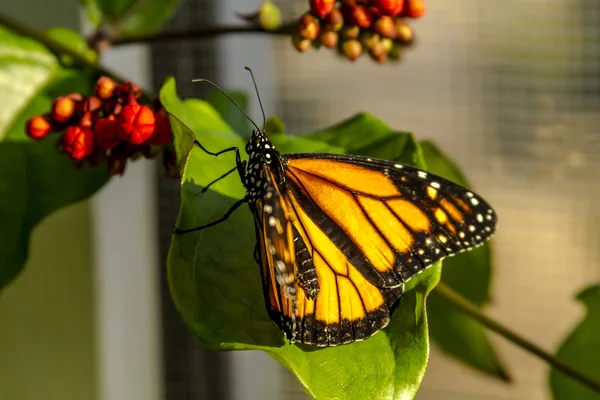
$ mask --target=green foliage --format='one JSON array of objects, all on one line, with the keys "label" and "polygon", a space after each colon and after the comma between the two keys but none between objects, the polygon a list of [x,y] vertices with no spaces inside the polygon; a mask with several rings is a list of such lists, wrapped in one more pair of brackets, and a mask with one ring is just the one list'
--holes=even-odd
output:
[{"label": "green foliage", "polygon": [[[434,291],[430,296],[428,301],[430,322],[430,331],[432,340],[446,353],[481,371],[505,381],[511,380],[508,375],[489,339],[483,326],[449,303]],[[491,261],[491,243],[489,242],[471,251],[459,254],[444,260],[445,267],[440,280],[477,306],[482,307],[490,301]],[[432,142],[422,141],[421,146],[429,171],[467,187],[471,186],[455,164],[450,161]]]},{"label": "green foliage", "polygon": [[24,133],[26,122],[31,116],[47,112],[54,98],[74,91],[91,92],[94,79],[88,72],[64,69],[53,54],[33,40],[19,36],[0,27],[0,42],[4,46],[0,56],[0,122],[0,222],[0,290],[21,271],[26,261],[31,230],[47,215],[58,209],[89,197],[108,180],[108,174],[104,168],[75,168],[71,160],[56,150],[56,135],[51,135],[41,142],[33,142]]},{"label": "green foliage", "polygon": [[[588,288],[577,295],[577,299],[585,305],[587,313],[580,323],[568,336],[560,346],[557,352],[557,357],[581,371],[585,371],[593,378],[600,381],[600,284]],[[553,368],[550,372],[550,385],[554,399],[559,400],[600,400],[600,393],[594,391]]]},{"label": "green foliage", "polygon": [[114,28],[118,33],[119,37],[125,37],[152,33],[158,30],[168,20],[179,4],[179,0],[80,0],[85,8],[89,20],[96,26],[107,24]]},{"label": "green foliage", "polygon": [[[169,283],[173,299],[183,318],[205,345],[214,350],[249,349],[263,349],[291,371],[304,386],[307,393],[316,398],[372,399],[383,398],[414,398],[424,374],[429,352],[425,298],[439,280],[442,265],[437,264],[413,280],[407,293],[394,313],[390,325],[368,340],[332,348],[320,349],[289,344],[280,330],[270,321],[265,308],[260,279],[260,271],[252,256],[255,242],[253,218],[246,208],[241,208],[223,223],[204,231],[173,237],[167,264]],[[282,153],[313,151],[345,152],[344,144],[357,143],[352,153],[368,154],[374,157],[385,155],[392,160],[424,166],[417,144],[411,134],[396,132],[369,115],[363,114],[329,129],[302,138],[277,135],[271,137]],[[236,175],[232,175],[216,184],[204,196],[200,197],[201,188],[236,164],[233,152],[213,158],[194,145],[187,159],[182,180],[181,205],[177,227],[189,228],[220,218],[234,201],[244,196],[244,189]],[[220,129],[212,129],[205,122],[214,118],[214,112],[208,104],[195,100],[182,101],[177,98],[173,81],[169,79],[161,91],[161,98],[166,109],[191,128],[194,133],[184,133],[184,129],[177,128],[177,135],[194,135],[207,149],[214,151],[233,146],[245,147],[245,140],[218,122]],[[391,151],[375,146],[373,142],[393,141],[398,145]],[[365,132],[377,131],[370,141]],[[186,137],[181,143],[191,143]]]}]

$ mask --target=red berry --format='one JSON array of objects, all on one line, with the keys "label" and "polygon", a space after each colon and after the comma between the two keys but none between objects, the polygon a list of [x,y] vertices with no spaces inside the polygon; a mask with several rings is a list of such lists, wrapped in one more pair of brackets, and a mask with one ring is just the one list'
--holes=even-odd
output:
[{"label": "red berry", "polygon": [[103,103],[98,97],[93,96],[89,96],[81,103],[80,108],[80,114],[82,115],[86,113],[87,112],[94,112],[98,110],[102,107]]},{"label": "red berry", "polygon": [[155,117],[155,128],[154,132],[150,138],[149,138],[147,143],[153,146],[160,146],[164,145],[168,143],[173,139],[173,135],[168,114],[164,109],[160,109],[154,113]]},{"label": "red berry", "polygon": [[94,136],[90,128],[77,126],[70,126],[65,132],[62,139],[62,145],[65,151],[75,160],[82,160],[91,154],[94,148]]},{"label": "red berry", "polygon": [[426,11],[426,5],[424,0],[405,0],[407,1],[404,9],[401,15],[411,18],[416,19],[420,18],[425,15]]},{"label": "red berry", "polygon": [[139,105],[135,99],[131,99],[134,101],[124,107],[120,115],[119,120],[122,128],[120,132],[122,139],[132,144],[139,144],[143,143],[151,137],[155,129],[155,119],[154,114],[151,109],[143,105]]},{"label": "red berry", "polygon": [[395,23],[392,17],[384,15],[378,19],[374,25],[374,30],[378,33],[383,37],[392,39],[396,37],[397,33]]},{"label": "red berry", "polygon": [[76,103],[73,99],[65,97],[58,97],[53,103],[51,108],[51,112],[52,118],[58,122],[65,122],[70,119],[73,115],[75,111],[76,107]]},{"label": "red berry", "polygon": [[106,118],[100,118],[96,123],[93,130],[96,144],[99,147],[106,150],[111,149],[117,146],[122,141],[120,133],[121,128],[121,124],[117,121]]},{"label": "red berry", "polygon": [[353,2],[348,1],[342,5],[342,12],[345,19],[351,24],[356,25],[362,28],[368,28],[372,25],[373,17],[371,11],[364,7]]},{"label": "red berry", "polygon": [[375,7],[381,14],[391,16],[395,16],[399,14],[403,9],[405,0],[373,0],[372,3]]},{"label": "red berry", "polygon": [[132,82],[126,82],[116,87],[118,88],[115,89],[116,96],[127,102],[131,93],[135,99],[140,99],[142,92],[139,86]]},{"label": "red berry", "polygon": [[101,76],[97,81],[95,87],[95,93],[98,98],[103,100],[107,100],[113,97],[114,93],[117,86],[116,82],[110,78],[105,76]]},{"label": "red berry", "polygon": [[333,9],[335,4],[335,0],[310,0],[309,2],[312,13],[321,18],[326,17]]},{"label": "red berry", "polygon": [[40,115],[37,115],[28,120],[26,127],[26,133],[31,139],[36,140],[40,140],[47,136],[51,129],[51,125],[49,121],[44,117]]},{"label": "red berry", "polygon": [[344,24],[344,20],[343,16],[341,12],[338,8],[334,8],[327,16],[325,19],[326,26],[330,29],[334,31],[338,31],[342,28]]}]

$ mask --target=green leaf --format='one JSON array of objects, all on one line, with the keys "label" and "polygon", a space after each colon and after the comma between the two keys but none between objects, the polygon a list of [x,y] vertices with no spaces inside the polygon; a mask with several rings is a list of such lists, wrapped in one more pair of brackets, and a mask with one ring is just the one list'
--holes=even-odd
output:
[{"label": "green leaf", "polygon": [[21,37],[0,27],[0,41],[2,47],[0,57],[0,222],[0,289],[12,280],[21,270],[26,262],[31,231],[43,218],[59,208],[87,198],[101,187],[108,179],[106,168],[76,168],[67,156],[59,153],[56,147],[57,134],[38,142],[33,142],[24,133],[26,122],[31,116],[48,112],[53,98],[73,91],[90,92],[93,87],[94,78],[87,73],[62,69],[54,56],[47,49],[31,39]]},{"label": "green leaf", "polygon": [[[450,304],[434,291],[428,299],[431,338],[444,352],[474,368],[505,381],[510,380],[505,368],[501,362],[483,326]],[[490,299],[491,263],[491,246],[489,242],[471,251],[459,254],[444,260],[444,267],[441,280],[443,282],[479,307],[484,306]],[[468,182],[456,165],[451,162],[432,142],[422,141],[421,146],[429,171],[469,188]]]},{"label": "green leaf", "polygon": [[98,26],[104,23],[111,25],[115,28],[118,33],[119,37],[126,37],[153,33],[159,29],[171,16],[179,4],[179,0],[81,0],[87,11],[88,18],[94,25]]},{"label": "green leaf", "polygon": [[[559,359],[564,361],[600,382],[600,337],[600,285],[595,285],[584,290],[578,294],[577,299],[585,305],[587,313],[581,321],[560,346],[556,354]],[[555,400],[596,400],[600,399],[600,394],[552,368],[549,377],[551,390]]]},{"label": "green leaf", "polygon": [[[46,32],[48,36],[55,40],[79,53],[90,61],[95,63],[97,60],[97,54],[95,51],[88,47],[86,40],[77,32],[65,27],[53,27]],[[72,64],[72,59],[68,56],[63,55],[63,64]]]},{"label": "green leaf", "polygon": [[[292,372],[303,385],[307,393],[315,398],[372,399],[409,399],[415,396],[425,372],[429,351],[425,298],[439,280],[441,264],[437,263],[407,285],[408,290],[393,315],[388,327],[367,340],[337,347],[321,349],[304,346],[290,345],[284,335],[268,317],[263,298],[259,266],[252,260],[255,240],[252,214],[245,207],[234,212],[226,222],[196,233],[173,237],[167,263],[169,283],[173,300],[184,320],[205,345],[214,350],[247,349],[264,350]],[[227,153],[213,158],[194,145],[189,154],[182,179],[181,204],[177,227],[190,228],[219,218],[238,199],[245,194],[238,175],[233,174],[215,184],[200,198],[201,189],[235,165],[234,153]],[[274,135],[273,140],[282,153],[313,151],[344,152],[343,144],[354,141],[337,137],[336,133],[351,136],[360,133],[361,137],[356,138],[356,149],[375,157],[385,154],[394,161],[405,162],[417,161],[417,166],[424,167],[416,142],[410,134],[396,132],[369,115],[363,114],[341,124],[305,138]],[[198,128],[212,113],[199,116],[198,100],[177,100],[172,81],[168,81],[161,91],[161,99],[166,109],[192,128],[197,139],[211,151],[237,146],[243,149],[245,142],[241,136],[206,126]],[[397,144],[393,150],[375,147],[365,136],[363,129],[379,131],[374,140]],[[336,145],[325,143],[324,138],[331,139]]]}]

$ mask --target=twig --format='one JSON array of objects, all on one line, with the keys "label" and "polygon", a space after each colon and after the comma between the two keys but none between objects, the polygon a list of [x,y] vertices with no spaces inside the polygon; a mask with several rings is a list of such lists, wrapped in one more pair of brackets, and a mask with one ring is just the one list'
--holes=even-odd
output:
[{"label": "twig", "polygon": [[511,330],[507,327],[483,314],[477,307],[445,284],[439,283],[435,289],[437,293],[441,295],[452,304],[468,315],[475,319],[491,330],[499,334],[514,344],[546,361],[556,369],[594,390],[600,393],[600,383],[594,378],[566,363]]},{"label": "twig", "polygon": [[296,22],[290,22],[283,25],[276,30],[270,31],[264,29],[257,25],[241,26],[219,26],[189,30],[171,31],[139,36],[122,38],[117,39],[112,42],[114,46],[137,43],[145,43],[165,41],[189,39],[202,39],[211,38],[223,35],[245,33],[255,33],[281,35],[289,35],[293,32]]}]

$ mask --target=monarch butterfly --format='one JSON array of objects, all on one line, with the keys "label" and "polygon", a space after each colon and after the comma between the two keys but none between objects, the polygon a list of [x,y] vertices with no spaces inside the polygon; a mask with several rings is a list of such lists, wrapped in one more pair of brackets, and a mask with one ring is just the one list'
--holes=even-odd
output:
[{"label": "monarch butterfly", "polygon": [[[210,223],[190,229],[175,229],[175,234],[183,234],[208,228],[224,221],[244,203],[248,203],[254,217],[256,241],[254,257],[260,267],[265,304],[270,318],[284,332],[291,343],[300,343],[322,347],[344,344],[368,338],[386,326],[403,293],[405,283],[440,259],[483,244],[494,232],[497,220],[495,212],[480,196],[448,180],[411,166],[359,156],[321,153],[280,154],[264,132],[230,99],[255,127],[244,149],[250,158],[242,162],[239,147],[233,147],[210,153],[199,141],[194,142],[207,154],[215,156],[230,152],[236,154],[236,166],[203,189],[237,170],[247,194],[232,205],[222,217]],[[252,71],[246,67],[251,74],[261,108],[260,97]],[[220,88],[210,81],[200,79],[211,84],[228,97]]]}]

